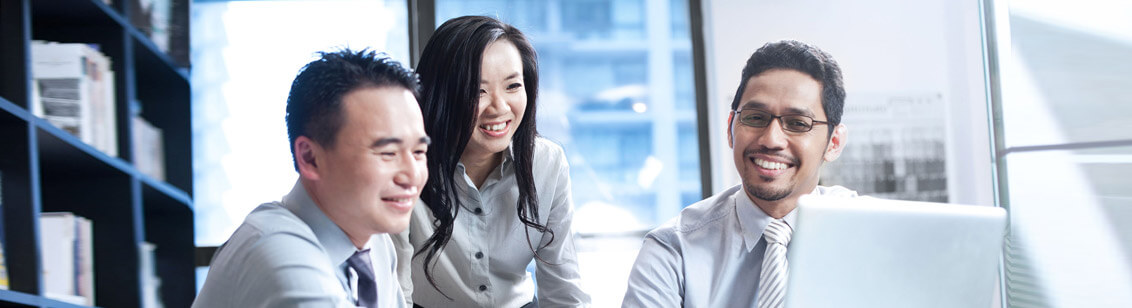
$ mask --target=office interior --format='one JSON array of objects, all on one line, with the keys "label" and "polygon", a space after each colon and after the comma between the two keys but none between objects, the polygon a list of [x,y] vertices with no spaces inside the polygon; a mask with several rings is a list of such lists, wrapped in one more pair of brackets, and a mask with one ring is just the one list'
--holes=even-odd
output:
[{"label": "office interior", "polygon": [[[187,130],[166,138],[167,181],[134,171],[120,179],[131,198],[180,204],[172,212],[192,219],[166,225],[156,212],[123,212],[145,228],[124,230],[137,241],[162,241],[164,232],[191,234],[193,240],[172,250],[158,242],[157,276],[163,285],[124,302],[96,299],[95,306],[150,306],[148,298],[167,299],[165,307],[187,306],[207,274],[210,253],[223,244],[251,209],[286,195],[298,175],[292,167],[284,119],[287,92],[298,69],[321,51],[343,47],[379,49],[402,63],[413,64],[433,28],[451,17],[488,14],[525,31],[538,52],[540,69],[539,133],[565,148],[573,185],[574,219],[582,284],[597,307],[620,307],[629,272],[645,233],[678,214],[684,207],[739,183],[726,133],[728,110],[746,58],[765,42],[793,39],[815,44],[834,56],[843,68],[847,97],[843,121],[849,128],[848,144],[840,159],[823,167],[821,185],[840,185],[874,197],[1006,208],[1009,221],[992,307],[1132,307],[1132,179],[1132,98],[1132,3],[1113,0],[944,0],[778,1],[756,0],[123,0],[57,0],[114,12],[135,4],[172,2],[185,17],[188,47],[183,62],[161,55],[189,85],[178,93],[188,107],[159,115]],[[6,224],[0,233],[12,288],[0,291],[0,307],[71,306],[43,298],[35,268],[35,254],[14,253],[12,248],[38,247],[20,233],[34,228],[14,221],[19,217],[61,208],[46,194],[67,192],[38,182],[36,172],[8,171],[33,165],[47,173],[56,159],[0,153],[0,220]],[[0,152],[29,151],[25,147],[66,135],[22,110],[29,95],[13,88],[7,73],[0,106],[12,113],[0,117],[6,140],[25,140]],[[135,170],[130,156],[111,157],[62,138],[61,144],[119,170]],[[36,16],[38,0],[0,0],[0,17]],[[117,102],[118,108],[156,110],[161,89],[146,89],[139,79],[137,102]],[[4,68],[24,67],[10,57],[12,23],[3,21]],[[145,260],[111,260],[95,269],[133,268]],[[96,272],[95,289],[115,287],[104,276],[114,272]],[[143,55],[132,55],[136,66],[155,65]],[[37,20],[30,21],[30,37],[35,40]],[[132,253],[148,249],[126,245],[121,248]],[[139,278],[126,281],[142,290]],[[51,35],[80,40],[82,35]],[[31,211],[10,205],[27,203]]]}]

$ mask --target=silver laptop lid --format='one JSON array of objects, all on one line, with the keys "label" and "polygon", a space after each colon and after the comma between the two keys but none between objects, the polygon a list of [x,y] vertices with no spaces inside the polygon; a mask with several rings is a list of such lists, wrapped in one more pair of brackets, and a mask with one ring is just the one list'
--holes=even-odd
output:
[{"label": "silver laptop lid", "polygon": [[992,307],[999,258],[1006,226],[1006,214],[1003,208],[867,198],[842,198],[815,196],[805,196],[799,199],[795,230],[788,248],[789,276],[785,305],[796,308],[821,307]]}]

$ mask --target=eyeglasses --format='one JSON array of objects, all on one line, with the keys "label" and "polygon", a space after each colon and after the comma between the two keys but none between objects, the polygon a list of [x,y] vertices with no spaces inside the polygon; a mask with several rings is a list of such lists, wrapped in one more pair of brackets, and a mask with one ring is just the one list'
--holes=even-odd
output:
[{"label": "eyeglasses", "polygon": [[803,115],[774,115],[766,111],[754,109],[745,109],[735,111],[740,123],[747,126],[759,128],[765,128],[776,118],[780,120],[781,127],[788,132],[802,133],[812,131],[814,124],[829,124],[829,122],[815,120],[811,117]]}]

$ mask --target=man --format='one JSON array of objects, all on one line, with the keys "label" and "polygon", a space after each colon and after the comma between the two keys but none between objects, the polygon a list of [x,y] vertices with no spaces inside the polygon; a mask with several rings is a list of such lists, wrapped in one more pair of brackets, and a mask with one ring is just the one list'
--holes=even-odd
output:
[{"label": "man", "polygon": [[795,209],[798,198],[807,194],[853,196],[857,193],[841,187],[817,186],[822,164],[836,159],[844,147],[847,133],[840,121],[845,95],[840,68],[830,55],[811,45],[795,41],[781,41],[767,44],[757,50],[747,61],[728,119],[728,139],[742,183],[684,209],[679,216],[647,234],[631,273],[623,306],[631,307],[781,307],[785,290],[786,272],[785,255],[790,233],[795,223]]},{"label": "man", "polygon": [[261,205],[249,214],[232,236],[217,252],[202,290],[193,307],[406,307],[405,302],[395,275],[395,252],[388,234],[402,232],[407,226],[413,204],[427,179],[426,153],[429,140],[424,131],[422,115],[416,100],[418,84],[416,74],[391,60],[366,51],[355,52],[348,50],[321,54],[321,58],[306,65],[294,80],[287,102],[287,126],[295,167],[300,177],[291,192],[280,201]]}]

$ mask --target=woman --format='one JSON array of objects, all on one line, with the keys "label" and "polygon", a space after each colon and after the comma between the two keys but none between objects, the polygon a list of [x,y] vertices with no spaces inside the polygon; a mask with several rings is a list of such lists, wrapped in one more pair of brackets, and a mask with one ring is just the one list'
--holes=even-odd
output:
[{"label": "woman", "polygon": [[[422,107],[426,130],[432,141],[428,155],[430,178],[414,211],[409,230],[399,236],[401,283],[416,305],[424,307],[547,307],[588,305],[590,299],[580,288],[576,256],[571,227],[573,207],[566,158],[560,147],[538,136],[535,124],[538,71],[535,50],[518,29],[489,17],[465,16],[447,21],[437,29],[423,51],[417,71],[421,78]],[[535,259],[539,295],[536,302],[534,283],[525,269]]]}]

